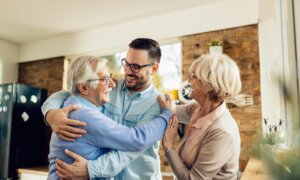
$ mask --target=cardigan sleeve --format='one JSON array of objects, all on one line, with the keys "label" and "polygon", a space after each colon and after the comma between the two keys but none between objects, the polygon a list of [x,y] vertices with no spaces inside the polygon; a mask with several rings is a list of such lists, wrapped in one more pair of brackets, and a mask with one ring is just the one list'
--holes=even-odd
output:
[{"label": "cardigan sleeve", "polygon": [[176,108],[176,113],[179,123],[185,124],[189,124],[193,113],[197,107],[198,107],[200,106],[196,103],[190,103],[192,104],[181,105],[177,105]]}]

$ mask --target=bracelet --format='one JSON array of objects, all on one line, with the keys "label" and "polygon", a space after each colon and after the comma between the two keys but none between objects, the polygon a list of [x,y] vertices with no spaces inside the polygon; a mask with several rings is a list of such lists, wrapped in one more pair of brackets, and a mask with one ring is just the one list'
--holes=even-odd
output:
[{"label": "bracelet", "polygon": [[165,154],[169,153],[172,149],[175,150],[175,148],[173,147],[169,148],[168,148],[165,153]]}]

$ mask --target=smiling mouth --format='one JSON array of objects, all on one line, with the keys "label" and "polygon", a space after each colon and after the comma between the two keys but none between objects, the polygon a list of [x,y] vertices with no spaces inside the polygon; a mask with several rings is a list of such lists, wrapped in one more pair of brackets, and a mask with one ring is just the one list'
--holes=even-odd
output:
[{"label": "smiling mouth", "polygon": [[126,76],[126,80],[128,81],[132,81],[137,79],[137,77],[135,76]]},{"label": "smiling mouth", "polygon": [[112,89],[113,88],[109,88],[103,93],[108,94],[109,94],[109,93]]}]

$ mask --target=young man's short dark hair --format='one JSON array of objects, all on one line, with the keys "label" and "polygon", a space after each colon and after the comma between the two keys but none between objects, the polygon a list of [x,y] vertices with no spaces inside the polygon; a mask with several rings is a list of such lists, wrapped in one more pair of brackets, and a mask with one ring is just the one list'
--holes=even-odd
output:
[{"label": "young man's short dark hair", "polygon": [[152,39],[146,38],[136,38],[138,39],[134,39],[129,45],[130,48],[137,49],[145,50],[147,51],[150,58],[150,60],[152,60],[154,62],[160,63],[161,55],[161,50],[158,42]]}]

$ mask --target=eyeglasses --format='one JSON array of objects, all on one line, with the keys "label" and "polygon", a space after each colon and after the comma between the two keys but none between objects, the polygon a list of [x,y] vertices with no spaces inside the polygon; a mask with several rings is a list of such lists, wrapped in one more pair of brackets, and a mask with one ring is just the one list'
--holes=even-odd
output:
[{"label": "eyeglasses", "polygon": [[124,57],[121,61],[123,67],[125,68],[130,67],[131,71],[135,73],[137,73],[141,70],[139,69],[150,66],[152,66],[156,63],[144,64],[146,65],[131,64],[127,62],[125,58]]},{"label": "eyeglasses", "polygon": [[100,81],[104,81],[106,86],[107,85],[108,85],[110,81],[111,78],[112,80],[112,74],[109,74],[111,75],[102,78],[94,79],[90,79],[86,81],[98,81],[99,80]]}]

